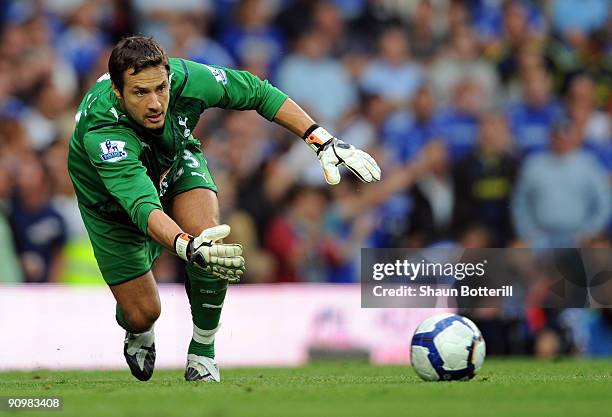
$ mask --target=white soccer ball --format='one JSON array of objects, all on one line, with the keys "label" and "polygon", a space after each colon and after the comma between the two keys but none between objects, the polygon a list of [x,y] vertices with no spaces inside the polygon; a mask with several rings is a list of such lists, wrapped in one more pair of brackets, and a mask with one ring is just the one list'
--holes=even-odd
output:
[{"label": "white soccer ball", "polygon": [[416,372],[423,380],[431,381],[469,380],[479,371],[483,364],[486,353],[485,342],[480,331],[474,323],[465,317],[453,314],[440,314],[428,318],[421,323],[416,330],[411,343],[411,363]]}]

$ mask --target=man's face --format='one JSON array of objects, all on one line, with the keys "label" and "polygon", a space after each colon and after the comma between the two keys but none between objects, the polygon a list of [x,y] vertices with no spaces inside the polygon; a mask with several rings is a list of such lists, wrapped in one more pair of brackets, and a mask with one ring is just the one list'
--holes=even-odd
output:
[{"label": "man's face", "polygon": [[433,97],[431,91],[427,88],[421,88],[415,95],[413,104],[414,108],[417,118],[425,120],[429,119],[432,113],[434,106]]},{"label": "man's face", "polygon": [[479,142],[481,150],[487,153],[496,154],[500,154],[506,151],[510,144],[510,136],[506,120],[503,115],[495,114],[488,114],[483,117],[480,122]]},{"label": "man's face", "polygon": [[124,85],[121,93],[113,84],[113,89],[115,94],[121,102],[125,110],[131,118],[139,124],[148,129],[158,129],[163,128],[169,101],[169,87],[168,74],[166,68],[162,65],[155,67],[149,67],[142,70],[136,74],[133,74],[133,69],[129,69],[124,72]]},{"label": "man's face", "polygon": [[563,155],[568,153],[580,146],[580,139],[581,141],[580,133],[576,127],[572,125],[563,130],[558,129],[555,131],[551,132],[550,141],[550,146],[552,151],[560,155]]},{"label": "man's face", "polygon": [[552,85],[551,80],[547,73],[539,68],[537,68],[525,74],[523,81],[523,92],[526,102],[533,106],[537,106],[537,107],[545,105],[550,99]]}]

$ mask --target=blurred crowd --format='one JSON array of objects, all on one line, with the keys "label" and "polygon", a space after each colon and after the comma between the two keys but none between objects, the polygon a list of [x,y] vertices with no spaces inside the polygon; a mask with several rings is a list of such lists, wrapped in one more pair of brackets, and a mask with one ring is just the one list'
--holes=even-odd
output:
[{"label": "blurred crowd", "polygon": [[[316,158],[302,141],[253,113],[208,109],[194,135],[200,138],[219,191],[222,220],[232,225],[232,239],[244,245],[249,268],[244,282],[358,282],[361,247],[423,247],[447,243],[469,247],[611,247],[612,220],[612,14],[609,0],[172,0],[41,0],[0,2],[0,282],[101,282],[66,170],[66,155],[77,106],[83,94],[106,69],[111,47],[122,36],[138,33],[154,36],[171,56],[251,71],[285,91],[322,125],[342,139],[372,153],[383,169],[383,182],[365,186],[349,175],[336,187],[325,186]],[[162,282],[182,282],[181,264],[167,253],[155,265],[156,278]]]}]

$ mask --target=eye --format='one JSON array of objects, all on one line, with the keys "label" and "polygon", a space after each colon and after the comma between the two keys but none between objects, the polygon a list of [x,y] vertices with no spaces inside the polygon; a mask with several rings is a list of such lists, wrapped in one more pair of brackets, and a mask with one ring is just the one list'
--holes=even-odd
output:
[{"label": "eye", "polygon": [[138,97],[142,97],[146,94],[141,90],[137,90],[135,93],[136,96]]},{"label": "eye", "polygon": [[158,92],[162,92],[166,90],[167,86],[166,84],[161,84],[163,85],[160,85],[157,89]]}]

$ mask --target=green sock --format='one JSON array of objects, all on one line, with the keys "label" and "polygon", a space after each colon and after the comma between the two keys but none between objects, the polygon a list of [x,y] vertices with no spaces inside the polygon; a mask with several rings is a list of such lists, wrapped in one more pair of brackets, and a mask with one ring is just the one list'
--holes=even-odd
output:
[{"label": "green sock", "polygon": [[188,351],[189,354],[195,354],[199,356],[203,356],[215,359],[214,358],[215,356],[214,345],[214,340],[209,344],[205,344],[197,342],[192,339],[189,346]]},{"label": "green sock", "polygon": [[211,274],[192,265],[188,264],[186,268],[187,277],[186,288],[191,307],[192,317],[194,328],[193,336],[189,346],[188,353],[214,358],[214,336],[218,329],[221,312],[227,289],[227,282],[216,278]]}]

